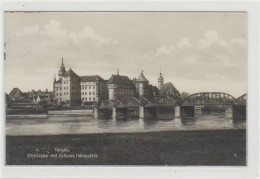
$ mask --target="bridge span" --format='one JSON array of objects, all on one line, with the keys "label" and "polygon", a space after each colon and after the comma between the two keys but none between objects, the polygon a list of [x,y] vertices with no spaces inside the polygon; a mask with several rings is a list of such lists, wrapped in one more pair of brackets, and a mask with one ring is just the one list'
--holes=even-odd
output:
[{"label": "bridge span", "polygon": [[207,113],[214,112],[226,112],[226,118],[246,118],[246,93],[237,99],[231,95],[226,93],[216,92],[203,92],[201,93],[197,93],[190,95],[184,99],[177,96],[155,96],[151,98],[137,97],[127,97],[117,100],[103,100],[99,105],[95,105],[94,110],[95,117],[97,118],[101,116],[124,117],[129,114],[135,115],[140,118],[145,118],[156,117],[159,112],[164,111],[168,111],[174,113],[175,117],[193,117],[197,114]]}]

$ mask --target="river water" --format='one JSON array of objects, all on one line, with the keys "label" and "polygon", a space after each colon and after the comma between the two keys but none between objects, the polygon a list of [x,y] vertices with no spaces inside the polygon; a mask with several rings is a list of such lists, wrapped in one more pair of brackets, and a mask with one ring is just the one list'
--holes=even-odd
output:
[{"label": "river water", "polygon": [[6,116],[6,135],[48,135],[71,134],[105,133],[128,132],[143,132],[156,131],[179,130],[206,130],[229,129],[246,129],[246,120],[234,120],[225,118],[225,113],[218,114],[197,115],[193,118],[176,118],[171,114],[160,115],[157,119],[141,119],[135,118],[115,119],[94,119],[93,114],[85,115],[23,115],[12,115]]}]

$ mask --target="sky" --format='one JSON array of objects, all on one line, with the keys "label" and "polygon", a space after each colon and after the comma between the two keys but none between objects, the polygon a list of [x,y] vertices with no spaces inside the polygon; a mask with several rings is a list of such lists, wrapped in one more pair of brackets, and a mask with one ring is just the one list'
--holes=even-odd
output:
[{"label": "sky", "polygon": [[13,88],[17,87],[23,91],[45,89],[52,91],[55,74],[57,79],[62,57],[67,71],[70,68],[80,76],[87,75],[99,75],[105,79],[109,79],[111,75],[116,73],[118,67],[121,75],[125,75],[131,78],[138,77],[143,69],[146,77],[152,85],[157,85],[160,69],[166,82],[171,82],[181,92],[187,92],[191,94],[197,92],[226,92],[237,98],[247,92],[247,13],[177,12],[26,12],[6,12],[4,16],[4,33],[6,58],[4,64],[5,92],[9,93]]}]

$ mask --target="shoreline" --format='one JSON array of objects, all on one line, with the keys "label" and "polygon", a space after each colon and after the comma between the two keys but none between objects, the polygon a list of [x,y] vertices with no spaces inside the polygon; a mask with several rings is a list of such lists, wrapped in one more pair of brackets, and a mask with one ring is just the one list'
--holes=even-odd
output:
[{"label": "shoreline", "polygon": [[118,131],[110,132],[100,132],[94,133],[96,132],[88,133],[82,133],[70,134],[66,133],[56,134],[51,134],[27,135],[11,135],[6,134],[6,137],[38,137],[51,136],[55,137],[60,136],[72,136],[89,135],[96,135],[103,134],[107,135],[112,134],[131,134],[156,133],[173,132],[201,132],[216,131],[220,132],[221,131],[245,131],[248,129],[236,128],[229,128],[217,129],[213,128],[215,129],[189,129],[183,130],[185,129],[175,130],[170,130],[172,129],[166,130],[157,130],[149,131],[151,130],[145,131],[130,131],[120,132],[122,131],[116,132]]}]

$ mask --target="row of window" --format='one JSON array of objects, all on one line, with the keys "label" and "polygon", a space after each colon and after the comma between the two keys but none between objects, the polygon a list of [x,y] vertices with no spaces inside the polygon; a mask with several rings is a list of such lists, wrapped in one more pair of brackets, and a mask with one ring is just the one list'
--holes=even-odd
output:
[{"label": "row of window", "polygon": [[[82,92],[82,95],[87,95],[89,93],[85,92]],[[91,93],[90,91],[89,94],[90,96],[91,94],[95,95],[95,92]]]},{"label": "row of window", "polygon": [[93,100],[91,99],[95,100],[95,97],[91,98],[92,97],[87,98],[89,97],[84,98],[83,96],[82,100]]},{"label": "row of window", "polygon": [[[81,89],[91,89],[91,86],[82,86]],[[93,86],[93,89],[95,89],[95,86]]]}]

